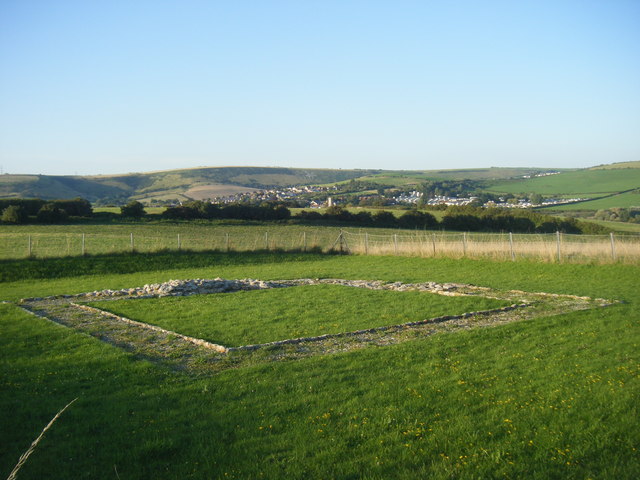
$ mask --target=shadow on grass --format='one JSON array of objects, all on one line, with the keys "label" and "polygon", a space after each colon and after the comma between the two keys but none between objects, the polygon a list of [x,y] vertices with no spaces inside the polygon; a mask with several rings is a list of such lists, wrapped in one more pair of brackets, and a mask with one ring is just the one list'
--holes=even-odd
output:
[{"label": "shadow on grass", "polygon": [[224,266],[314,261],[329,258],[333,253],[290,251],[273,251],[235,252],[206,251],[202,252],[184,251],[162,251],[151,253],[126,253],[95,255],[81,257],[33,258],[0,261],[0,282],[8,282],[21,280],[62,278],[82,275],[121,274],[172,269],[209,267],[213,265]]}]

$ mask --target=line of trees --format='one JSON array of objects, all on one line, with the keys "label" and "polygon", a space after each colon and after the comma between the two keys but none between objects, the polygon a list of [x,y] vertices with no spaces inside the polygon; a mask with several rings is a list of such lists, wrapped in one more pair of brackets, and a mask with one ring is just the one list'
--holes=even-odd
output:
[{"label": "line of trees", "polygon": [[552,233],[558,231],[565,233],[584,233],[599,234],[608,233],[609,230],[596,224],[588,222],[581,222],[573,218],[563,218],[546,215],[527,209],[514,209],[484,208],[468,206],[450,206],[446,211],[440,225],[447,230],[504,232],[523,233]]},{"label": "line of trees", "polygon": [[471,180],[427,180],[422,182],[417,189],[423,193],[426,198],[432,198],[435,196],[460,197],[468,196],[479,189],[482,185],[482,182]]},{"label": "line of trees", "polygon": [[35,217],[38,223],[62,223],[70,217],[92,217],[93,211],[90,202],[85,199],[79,198],[73,199],[51,200],[50,201],[39,199],[0,199],[1,222],[19,224],[26,223],[30,217]]},{"label": "line of trees", "polygon": [[260,205],[229,204],[225,205],[218,205],[200,201],[196,201],[186,203],[180,206],[170,207],[163,212],[162,216],[167,219],[182,219],[186,220],[199,219],[224,219],[257,220],[261,221],[268,220],[288,220],[291,216],[291,212],[287,207],[271,203],[264,203]]},{"label": "line of trees", "polygon": [[431,214],[417,210],[411,210],[398,217],[387,211],[382,211],[372,214],[368,212],[352,213],[338,206],[330,207],[324,214],[313,211],[302,211],[294,218],[307,221],[355,224],[361,226],[386,227],[390,228],[425,229],[441,228],[446,230],[526,233],[552,233],[558,231],[565,233],[580,233],[601,234],[608,233],[608,229],[592,223],[579,221],[574,218],[562,218],[545,215],[527,209],[513,210],[494,208],[489,209],[469,206],[449,206],[440,222]]},{"label": "line of trees", "polygon": [[308,211],[304,210],[298,214],[295,218],[307,221],[317,221],[347,223],[356,224],[360,226],[386,227],[389,228],[418,228],[423,229],[435,227],[438,223],[435,217],[429,213],[415,210],[411,210],[399,217],[388,211],[383,211],[372,213],[365,211],[353,213],[338,206],[332,206],[326,210],[324,214],[314,211]]},{"label": "line of trees", "polygon": [[[179,206],[166,208],[161,217],[168,220],[204,220],[229,219],[259,221],[295,221],[307,223],[333,223],[371,227],[418,229],[428,229],[441,228],[447,230],[526,233],[551,233],[555,232],[600,234],[609,233],[608,229],[594,223],[580,221],[573,218],[559,218],[526,209],[513,209],[485,208],[470,206],[451,206],[447,208],[440,223],[432,214],[415,209],[407,211],[400,217],[383,210],[373,213],[365,211],[354,213],[339,206],[332,206],[323,213],[304,210],[294,217],[285,205],[269,202],[258,204],[232,204],[218,205],[200,201],[192,201]],[[25,223],[34,218],[39,223],[61,223],[72,217],[93,217],[91,204],[86,199],[77,198],[70,200],[12,199],[0,199],[1,219],[3,223]],[[146,215],[143,205],[135,200],[121,207],[121,217],[140,218]]]}]

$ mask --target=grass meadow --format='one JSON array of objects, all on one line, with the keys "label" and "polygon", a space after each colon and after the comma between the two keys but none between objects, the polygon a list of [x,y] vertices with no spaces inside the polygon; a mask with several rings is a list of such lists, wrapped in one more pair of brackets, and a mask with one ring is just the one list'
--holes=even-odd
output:
[{"label": "grass meadow", "polygon": [[456,315],[471,311],[487,310],[509,305],[508,302],[485,298],[451,297],[421,292],[377,291],[333,285],[318,285],[279,289],[245,291],[224,295],[209,295],[144,299],[125,302],[95,302],[88,305],[126,317],[229,347],[270,342],[294,338],[333,334],[383,326],[407,323],[445,315]]},{"label": "grass meadow", "polygon": [[628,192],[596,199],[588,201],[551,207],[546,207],[541,211],[545,212],[551,210],[550,215],[555,211],[592,210],[606,209],[618,207],[627,208],[636,207],[640,207],[640,193],[636,192]]},{"label": "grass meadow", "polygon": [[[614,246],[609,235],[578,235],[534,234],[478,233],[327,226],[319,226],[272,223],[248,225],[236,222],[153,223],[138,224],[90,225],[85,224],[48,226],[39,225],[3,226],[0,232],[0,259],[10,259],[112,254],[118,252],[133,252],[148,253],[177,250],[239,252],[276,250],[304,251],[340,249],[362,255],[400,255],[421,257],[486,258],[501,260],[522,260],[535,259],[550,262],[616,262],[637,263],[640,259],[640,238],[627,232],[615,235]],[[337,241],[342,231],[344,242]]]},{"label": "grass meadow", "polygon": [[556,175],[537,177],[524,180],[509,180],[502,182],[496,182],[487,189],[492,192],[507,193],[534,192],[546,195],[560,194],[565,195],[577,195],[594,196],[598,194],[616,193],[637,188],[640,180],[640,168],[620,168],[618,169],[591,169],[562,172]]},{"label": "grass meadow", "polygon": [[640,224],[638,223],[621,222],[613,221],[593,220],[593,222],[601,225],[611,229],[615,229],[624,232],[640,234]]},{"label": "grass meadow", "polygon": [[[294,478],[306,479],[469,478],[532,478],[536,479],[633,478],[640,477],[640,438],[638,397],[640,393],[640,312],[637,265],[561,264],[441,258],[338,256],[316,254],[165,252],[148,254],[0,261],[2,275],[0,314],[0,435],[0,475],[6,475],[51,418],[72,399],[79,398],[52,426],[18,475],[22,479],[57,478],[61,479]],[[491,328],[444,333],[394,345],[230,369],[213,376],[196,376],[150,363],[99,340],[23,312],[13,302],[25,297],[130,287],[177,278],[345,278],[409,282],[426,281],[471,283],[496,288],[593,296],[621,300],[615,306],[517,322]],[[365,307],[411,309],[412,301],[359,298],[344,317],[364,315]],[[327,314],[342,313],[338,292],[330,288],[318,293],[318,302],[335,302]],[[258,294],[244,305],[257,329],[262,328]],[[197,328],[198,314],[192,320],[185,316],[175,328]],[[265,301],[266,311],[273,310],[278,302],[275,297]],[[182,310],[167,299],[166,309]],[[196,305],[184,305],[184,312],[198,310]]]}]

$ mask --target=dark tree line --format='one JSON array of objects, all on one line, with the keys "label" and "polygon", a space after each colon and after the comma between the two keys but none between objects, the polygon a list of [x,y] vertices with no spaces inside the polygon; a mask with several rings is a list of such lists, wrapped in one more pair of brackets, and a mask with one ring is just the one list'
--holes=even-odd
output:
[{"label": "dark tree line", "polygon": [[464,196],[468,196],[472,193],[478,190],[481,185],[480,182],[472,180],[426,180],[417,188],[428,198],[432,198],[435,196],[446,196],[451,197]]},{"label": "dark tree line", "polygon": [[[398,217],[388,211],[353,213],[339,206],[330,207],[323,213],[304,210],[292,218],[291,211],[281,203],[266,202],[261,204],[213,204],[201,201],[193,201],[179,206],[167,208],[161,217],[173,220],[207,220],[226,219],[260,221],[277,221],[290,220],[308,223],[335,223],[360,226],[414,229],[432,229],[439,228],[447,230],[526,233],[552,233],[558,231],[566,233],[586,233],[597,234],[608,233],[608,229],[589,222],[581,222],[573,218],[562,218],[546,215],[527,209],[482,208],[471,206],[449,206],[440,222],[431,214],[420,210],[410,210]],[[78,198],[70,200],[12,199],[0,199],[1,222],[19,224],[35,219],[38,223],[62,223],[70,217],[89,217],[93,215],[91,204],[86,200]],[[144,206],[135,200],[121,208],[121,216],[139,219],[145,215]]]},{"label": "dark tree line", "polygon": [[298,214],[296,218],[307,221],[319,221],[358,224],[360,226],[386,227],[389,228],[421,228],[419,229],[431,228],[437,225],[437,221],[434,216],[428,213],[415,210],[409,211],[399,217],[388,211],[382,211],[372,214],[369,212],[364,212],[353,213],[338,206],[332,206],[323,214],[313,211],[303,211]]},{"label": "dark tree line", "polygon": [[194,201],[179,206],[167,208],[163,213],[163,217],[169,219],[183,219],[187,220],[196,219],[228,219],[251,220],[286,220],[291,217],[291,213],[289,209],[282,205],[271,204],[251,205],[236,204],[218,205],[200,201]]},{"label": "dark tree line", "polygon": [[91,217],[93,213],[92,207],[89,201],[81,198],[73,199],[49,200],[35,199],[0,199],[0,212],[2,212],[2,221],[6,223],[26,223],[30,217],[35,217],[39,223],[60,223],[66,220],[70,217]]},{"label": "dark tree line", "polygon": [[65,211],[70,216],[76,216],[80,217],[91,216],[93,212],[91,204],[88,200],[80,198],[70,199],[49,200],[37,199],[26,199],[17,198],[13,199],[0,199],[0,211],[12,205],[22,207],[28,216],[36,216],[41,208],[46,205],[52,205]]},{"label": "dark tree line", "polygon": [[324,214],[314,211],[303,211],[294,218],[309,221],[353,224],[361,226],[414,229],[428,229],[441,228],[445,230],[466,231],[529,233],[552,233],[558,231],[565,233],[586,233],[597,234],[608,233],[608,229],[592,223],[578,221],[573,218],[562,218],[545,215],[529,210],[522,209],[510,210],[496,208],[490,209],[467,206],[452,206],[448,207],[440,223],[433,215],[417,210],[411,210],[398,217],[387,211],[382,211],[372,214],[368,212],[352,213],[338,206],[334,206],[328,209]]},{"label": "dark tree line", "polygon": [[559,231],[565,233],[590,233],[594,234],[607,233],[608,229],[592,223],[579,221],[574,218],[562,218],[542,214],[526,209],[512,209],[508,210],[496,208],[483,208],[467,206],[453,206],[448,208],[440,224],[446,230],[528,233],[551,233]]}]

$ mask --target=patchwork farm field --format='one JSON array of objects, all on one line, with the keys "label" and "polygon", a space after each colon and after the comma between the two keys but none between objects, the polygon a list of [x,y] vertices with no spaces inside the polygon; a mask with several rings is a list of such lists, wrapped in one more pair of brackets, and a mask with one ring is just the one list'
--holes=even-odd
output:
[{"label": "patchwork farm field", "polygon": [[[633,478],[640,476],[640,434],[637,397],[640,393],[640,312],[637,283],[640,267],[633,265],[562,264],[437,258],[334,256],[321,254],[166,252],[156,254],[44,259],[1,261],[2,279],[0,314],[1,409],[12,414],[0,416],[0,468],[5,477],[51,418],[74,398],[78,399],[51,427],[19,473],[19,478],[112,478]],[[607,299],[607,305],[563,312],[540,310],[538,316],[481,328],[461,328],[383,345],[372,345],[341,352],[296,357],[271,355],[268,349],[258,360],[216,372],[174,368],[86,334],[25,312],[17,303],[22,298],[136,287],[169,279],[213,278],[279,280],[299,278],[366,280],[388,282],[458,282],[491,288],[486,292],[544,292]],[[179,332],[240,345],[251,335],[256,342],[397,323],[494,307],[504,303],[487,295],[450,297],[421,292],[374,291],[327,285],[219,294],[93,303],[100,307]],[[227,312],[225,327],[218,332],[206,319]]]}]

